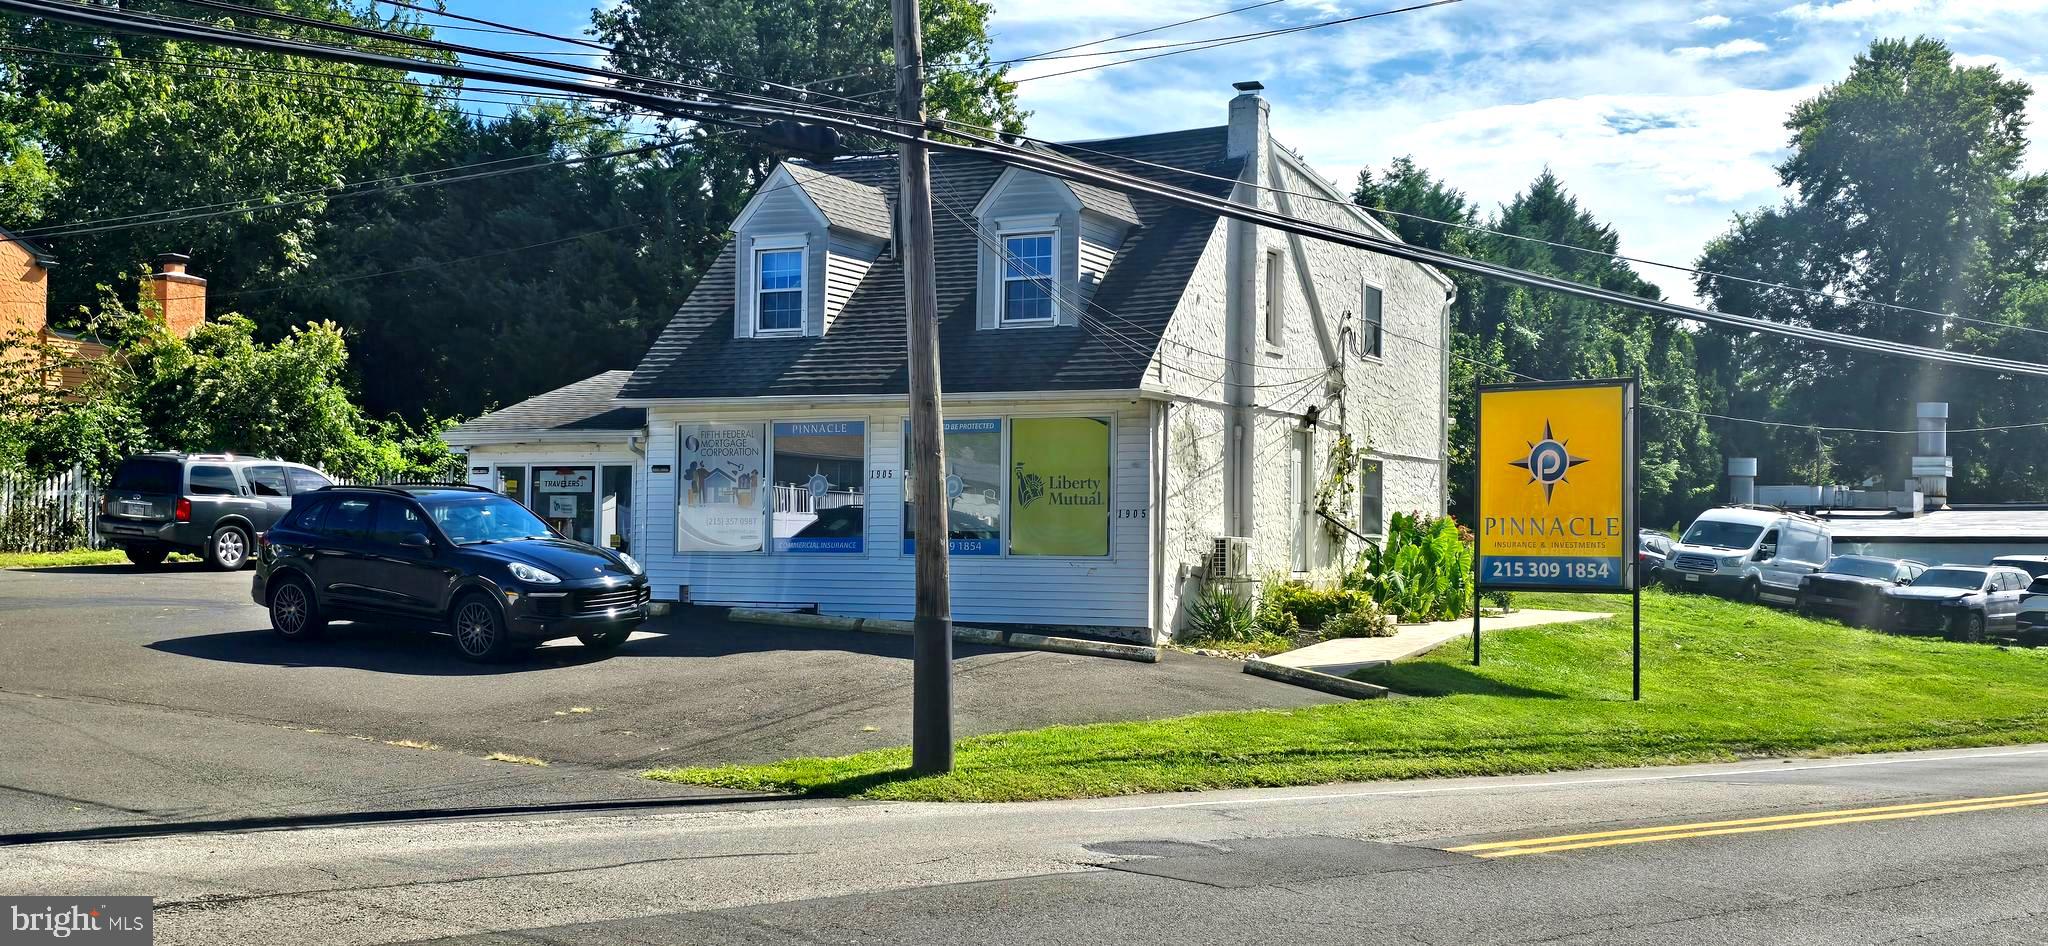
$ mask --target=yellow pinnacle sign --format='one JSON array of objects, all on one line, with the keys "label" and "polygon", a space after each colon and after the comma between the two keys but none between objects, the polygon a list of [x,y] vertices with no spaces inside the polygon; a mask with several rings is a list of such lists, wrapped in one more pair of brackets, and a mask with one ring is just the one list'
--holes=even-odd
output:
[{"label": "yellow pinnacle sign", "polygon": [[1479,392],[1476,508],[1479,582],[1481,589],[1540,589],[1582,591],[1627,591],[1633,588],[1635,559],[1633,381],[1619,380],[1481,387]]}]

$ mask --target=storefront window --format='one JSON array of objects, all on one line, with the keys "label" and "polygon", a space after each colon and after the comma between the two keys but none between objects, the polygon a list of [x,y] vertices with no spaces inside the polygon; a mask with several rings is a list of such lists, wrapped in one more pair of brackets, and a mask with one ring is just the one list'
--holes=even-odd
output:
[{"label": "storefront window", "polygon": [[525,476],[524,466],[497,467],[498,492],[507,497],[524,503],[527,498],[524,492]]},{"label": "storefront window", "polygon": [[599,501],[599,516],[600,542],[608,547],[623,551],[631,551],[630,535],[632,528],[632,466],[604,466],[602,473],[602,489]]},{"label": "storefront window", "polygon": [[[1002,420],[949,420],[944,423],[945,489],[950,555],[995,555],[1000,554],[1002,466]],[[916,516],[912,458],[914,454],[906,430],[904,491],[905,497],[903,547],[905,554],[914,553]]]},{"label": "storefront window", "polygon": [[857,553],[865,550],[865,423],[860,421],[777,422],[774,426],[773,479],[771,493],[773,549],[797,553]]},{"label": "storefront window", "polygon": [[533,510],[563,535],[582,542],[595,544],[596,511],[594,497],[594,469],[590,467],[535,467],[532,472]]},{"label": "storefront window", "polygon": [[766,463],[764,424],[679,424],[677,551],[753,552],[762,550],[762,498]]},{"label": "storefront window", "polygon": [[1108,556],[1109,549],[1110,424],[1102,418],[1012,418],[1010,459],[1011,517],[1009,547],[1012,555],[1063,556]]}]

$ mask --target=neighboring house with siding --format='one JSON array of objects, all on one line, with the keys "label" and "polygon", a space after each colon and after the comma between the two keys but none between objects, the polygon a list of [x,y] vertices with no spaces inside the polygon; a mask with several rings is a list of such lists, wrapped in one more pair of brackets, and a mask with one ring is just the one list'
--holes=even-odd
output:
[{"label": "neighboring house with siding", "polygon": [[[1370,535],[1396,510],[1443,510],[1449,280],[1426,267],[967,157],[937,154],[932,166],[954,616],[960,623],[1065,626],[1153,641],[1174,632],[1219,536],[1247,537],[1254,573],[1303,573],[1336,563],[1345,550],[1314,512],[1333,443],[1348,433],[1368,459],[1350,478],[1361,487],[1339,517]],[[711,604],[814,606],[827,613],[908,618],[914,579],[905,443],[907,376],[902,270],[892,232],[898,167],[890,155],[778,166],[734,222],[731,239],[634,372],[611,372],[541,397],[565,409],[524,423],[507,418],[535,401],[469,421],[448,438],[470,449],[472,482],[507,489],[571,532],[596,536],[606,501],[633,511],[618,537],[644,564],[661,598]],[[1271,138],[1257,84],[1243,83],[1223,126],[1053,146],[1071,157],[1360,232],[1394,236]],[[596,431],[573,426],[624,409],[644,410],[644,427]]]}]

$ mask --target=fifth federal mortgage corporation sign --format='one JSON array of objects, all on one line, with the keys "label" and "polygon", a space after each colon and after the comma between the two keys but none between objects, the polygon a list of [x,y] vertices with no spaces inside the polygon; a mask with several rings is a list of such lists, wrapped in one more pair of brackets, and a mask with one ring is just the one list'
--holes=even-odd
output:
[{"label": "fifth federal mortgage corporation sign", "polygon": [[1477,505],[1479,587],[1492,590],[1630,591],[1634,583],[1634,381],[1611,380],[1480,387],[1478,408]]}]

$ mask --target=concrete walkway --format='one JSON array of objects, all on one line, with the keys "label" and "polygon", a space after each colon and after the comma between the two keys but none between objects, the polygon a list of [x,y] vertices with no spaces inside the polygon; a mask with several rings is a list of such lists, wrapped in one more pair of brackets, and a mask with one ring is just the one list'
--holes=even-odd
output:
[{"label": "concrete walkway", "polygon": [[[1395,636],[1383,638],[1349,638],[1329,640],[1265,658],[1268,663],[1343,677],[1353,672],[1425,653],[1450,640],[1469,636],[1472,627],[1469,618],[1428,623],[1401,625]],[[1605,613],[1531,609],[1521,609],[1505,616],[1482,617],[1481,632],[1601,619],[1610,616]]]}]

